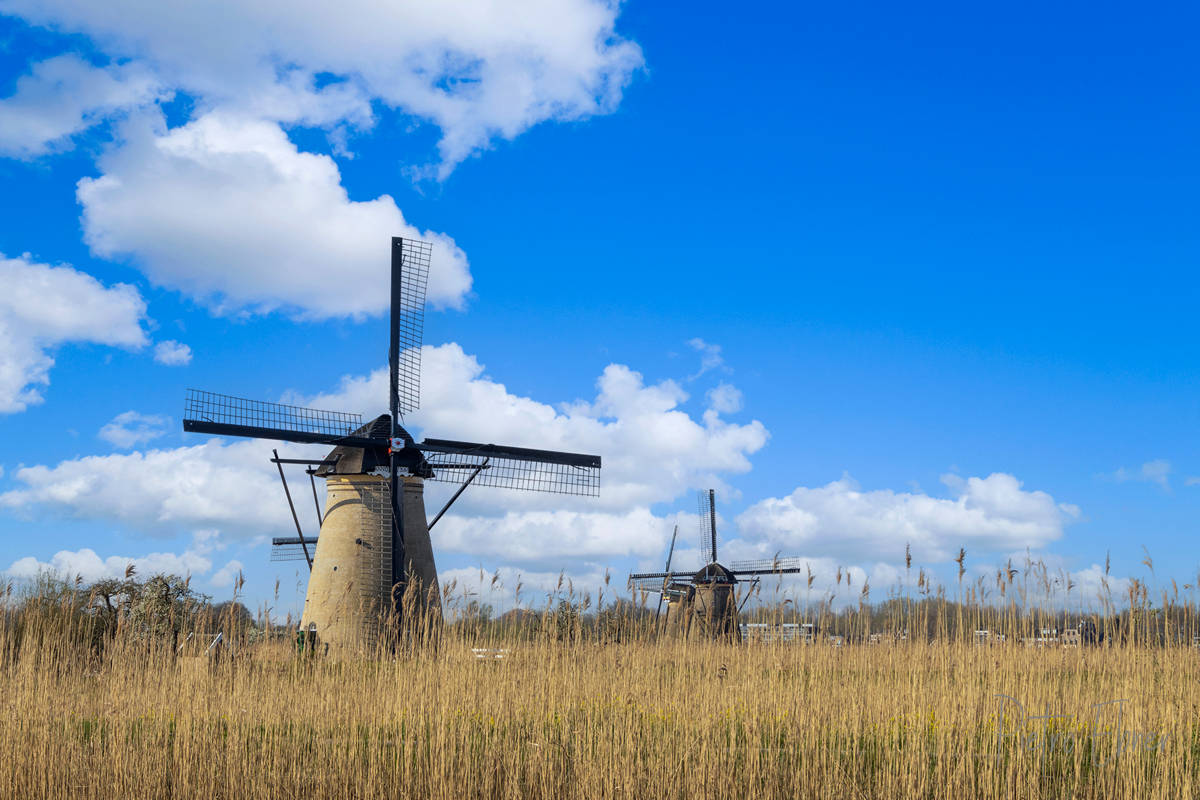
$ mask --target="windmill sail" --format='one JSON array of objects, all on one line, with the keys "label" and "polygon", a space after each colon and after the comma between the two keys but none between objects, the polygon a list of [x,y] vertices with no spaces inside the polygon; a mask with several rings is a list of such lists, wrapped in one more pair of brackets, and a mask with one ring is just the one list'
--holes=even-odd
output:
[{"label": "windmill sail", "polygon": [[[320,443],[387,453],[388,438],[379,425],[364,426],[361,415],[246,399],[189,388],[186,399],[183,426],[186,431],[218,435],[273,439],[302,443]],[[438,439],[427,439],[412,445],[423,453],[434,474],[425,476],[430,480],[460,483],[477,467],[483,467],[473,484],[477,485],[585,496],[599,496],[600,456]]]},{"label": "windmill sail", "polygon": [[272,547],[270,559],[273,562],[298,561],[307,561],[309,557],[305,552],[305,545],[310,553],[315,552],[318,537],[300,537],[273,537],[272,542]]},{"label": "windmill sail", "polygon": [[600,456],[436,439],[426,439],[415,446],[424,452],[429,466],[434,471],[430,480],[460,483],[475,469],[483,467],[473,482],[477,485],[585,496],[599,496]]},{"label": "windmill sail", "polygon": [[776,557],[772,559],[733,562],[730,569],[739,575],[753,575],[792,574],[806,571],[809,559],[798,557]]},{"label": "windmill sail", "polygon": [[417,410],[420,405],[421,350],[423,334],[423,321],[427,283],[432,254],[432,243],[395,236],[392,241],[394,262],[398,259],[399,269],[393,272],[400,278],[392,286],[392,345],[397,351],[397,357],[391,360],[391,387],[396,396],[396,410],[402,415]]},{"label": "windmill sail", "polygon": [[271,439],[303,443],[342,444],[363,447],[374,446],[378,442],[352,434],[363,425],[360,414],[320,410],[284,404],[253,400],[188,388],[182,425],[185,431],[220,435]]},{"label": "windmill sail", "polygon": [[715,493],[712,489],[698,492],[697,496],[700,536],[700,547],[701,559],[704,564],[714,563],[717,559],[717,541],[715,511]]}]

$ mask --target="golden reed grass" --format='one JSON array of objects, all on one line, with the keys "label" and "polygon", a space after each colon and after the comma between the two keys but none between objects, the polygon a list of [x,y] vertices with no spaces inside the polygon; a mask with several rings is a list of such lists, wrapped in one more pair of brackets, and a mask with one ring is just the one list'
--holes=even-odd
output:
[{"label": "golden reed grass", "polygon": [[[564,634],[562,613],[544,615],[541,626],[518,637],[495,625],[448,624],[435,646],[413,647],[403,654],[337,661],[298,654],[290,635],[234,643],[217,656],[181,655],[173,645],[116,635],[98,645],[82,630],[87,618],[55,611],[53,604],[6,606],[0,624],[0,794],[15,798],[738,798],[1188,798],[1197,796],[1198,655],[1187,632],[1145,640],[1125,635],[1093,647],[1032,649],[1016,643],[1029,611],[996,606],[971,612],[942,601],[900,605],[904,624],[935,634],[869,647],[870,615],[828,620],[830,629],[845,622],[848,645],[688,643],[649,635],[643,626],[591,635]],[[1008,642],[984,647],[945,631],[968,631],[967,623],[1011,628]],[[508,648],[504,660],[478,660],[474,647]]]}]

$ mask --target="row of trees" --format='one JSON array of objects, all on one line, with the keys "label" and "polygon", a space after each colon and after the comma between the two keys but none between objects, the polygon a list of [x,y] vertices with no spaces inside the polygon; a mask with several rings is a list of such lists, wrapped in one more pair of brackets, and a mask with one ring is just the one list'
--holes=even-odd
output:
[{"label": "row of trees", "polygon": [[193,589],[189,579],[160,574],[142,580],[131,566],[123,578],[104,579],[87,585],[80,578],[70,582],[50,575],[41,576],[28,585],[16,590],[10,583],[5,592],[3,606],[4,622],[16,635],[12,641],[24,641],[28,636],[39,640],[47,633],[71,632],[74,638],[86,642],[93,652],[100,652],[106,643],[120,634],[133,641],[178,644],[181,636],[191,632],[220,631],[229,636],[245,636],[259,627],[249,609],[236,599],[214,604],[210,597]]},{"label": "row of trees", "polygon": [[[1191,644],[1200,639],[1200,607],[1167,599],[1156,608],[1144,594],[1122,609],[1108,608],[1105,613],[1087,613],[1034,606],[951,601],[942,595],[918,598],[894,597],[880,603],[835,609],[828,602],[805,608],[789,600],[769,604],[753,597],[741,608],[740,622],[782,624],[811,623],[818,635],[840,636],[849,641],[869,641],[874,634],[910,640],[974,640],[977,630],[1005,636],[1008,641],[1038,637],[1043,630],[1083,629],[1085,639],[1154,645]],[[38,626],[66,627],[97,652],[119,634],[132,641],[178,644],[182,635],[221,632],[228,642],[260,639],[271,625],[265,613],[256,618],[242,602],[235,599],[218,603],[191,587],[190,580],[171,575],[137,576],[131,567],[124,577],[101,580],[89,585],[44,576],[15,595],[10,586],[2,605],[5,623],[36,636]],[[656,634],[657,594],[636,602],[620,598],[595,608],[586,596],[550,596],[541,610],[519,608],[497,616],[492,606],[472,598],[446,603],[445,625],[470,641],[514,641],[547,638],[569,643],[590,641],[604,643],[652,639]]]}]

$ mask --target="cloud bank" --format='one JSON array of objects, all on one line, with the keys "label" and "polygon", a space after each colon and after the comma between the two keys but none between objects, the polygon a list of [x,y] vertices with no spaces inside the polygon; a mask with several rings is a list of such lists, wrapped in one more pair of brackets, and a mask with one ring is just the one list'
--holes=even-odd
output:
[{"label": "cloud bank", "polygon": [[1079,508],[1057,502],[1046,492],[1024,490],[1018,478],[1000,472],[984,477],[942,476],[951,496],[944,499],[924,494],[886,490],[863,491],[849,476],[817,488],[799,487],[786,497],[761,499],[736,518],[741,537],[765,558],[775,553],[825,556],[857,560],[887,554],[902,562],[905,544],[911,544],[913,558],[925,563],[947,562],[957,550],[1009,551],[1028,547],[1039,548],[1061,537],[1066,524],[1079,517]]},{"label": "cloud bank", "polygon": [[99,6],[62,0],[2,0],[0,11],[62,32],[84,34],[109,57],[125,59],[153,74],[163,84],[197,97],[202,109],[220,108],[276,122],[367,127],[374,121],[374,103],[432,124],[441,131],[442,173],[495,139],[511,139],[541,121],[578,119],[615,109],[634,71],[643,65],[640,49],[614,32],[620,4],[603,0],[533,0],[518,7],[479,0],[415,0],[387,4],[358,0],[335,4],[265,0],[212,3],[189,0],[164,4],[147,0],[114,0]]}]

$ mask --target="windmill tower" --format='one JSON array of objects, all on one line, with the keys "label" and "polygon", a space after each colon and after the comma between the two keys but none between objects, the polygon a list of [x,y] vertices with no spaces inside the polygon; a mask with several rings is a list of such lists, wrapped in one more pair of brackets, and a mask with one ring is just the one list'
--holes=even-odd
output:
[{"label": "windmill tower", "polygon": [[713,639],[740,640],[738,585],[748,580],[755,584],[762,576],[800,573],[805,569],[798,558],[792,558],[734,563],[731,568],[718,563],[715,491],[710,489],[698,495],[702,559],[707,563],[697,572],[671,571],[669,565],[663,573],[632,573],[628,580],[630,588],[641,591],[662,593],[667,598],[667,614],[664,630],[688,639]]},{"label": "windmill tower", "polygon": [[[314,632],[329,651],[347,654],[370,650],[382,637],[386,643],[395,633],[382,627],[385,617],[420,626],[441,620],[437,575],[429,531],[470,484],[575,495],[598,496],[601,459],[597,456],[429,438],[418,443],[399,421],[402,414],[418,409],[424,300],[432,246],[417,240],[392,238],[391,315],[389,350],[389,412],[365,424],[359,414],[305,408],[192,390],[187,393],[183,425],[185,431],[333,446],[327,457],[319,460],[271,458],[279,470],[298,536],[276,539],[273,560],[284,560],[299,552],[311,569],[301,628]],[[315,477],[323,477],[327,491],[323,514],[318,506],[319,537],[304,537],[282,464],[306,464],[316,502]],[[423,491],[425,481],[459,483],[458,489],[432,521],[426,519]]]}]

